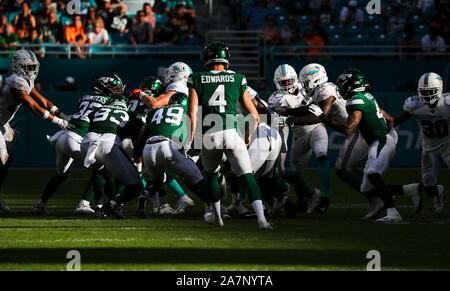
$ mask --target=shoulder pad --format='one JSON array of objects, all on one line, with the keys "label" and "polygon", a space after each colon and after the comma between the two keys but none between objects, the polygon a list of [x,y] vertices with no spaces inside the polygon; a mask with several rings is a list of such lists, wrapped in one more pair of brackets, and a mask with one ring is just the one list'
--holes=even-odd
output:
[{"label": "shoulder pad", "polygon": [[403,110],[409,113],[410,113],[422,107],[422,103],[420,101],[418,96],[413,96],[406,99],[403,106]]},{"label": "shoulder pad", "polygon": [[233,74],[237,74],[233,71],[231,70],[226,70],[225,72]]},{"label": "shoulder pad", "polygon": [[280,106],[280,103],[283,97],[283,94],[281,92],[277,91],[273,92],[268,99],[268,102],[269,106]]},{"label": "shoulder pad", "polygon": [[249,86],[247,86],[246,90],[248,93],[250,97],[250,99],[255,99],[253,98],[258,97],[258,93],[253,89]]},{"label": "shoulder pad", "polygon": [[334,98],[339,98],[339,94],[337,91],[337,86],[330,82],[326,82],[326,83],[319,85],[314,94],[314,98],[313,98],[315,102],[319,102],[323,100],[325,100],[332,96],[336,97]]},{"label": "shoulder pad", "polygon": [[28,91],[32,89],[32,88],[30,85],[29,81],[22,77],[17,75],[18,74],[14,74],[12,75],[6,79],[6,83],[10,88],[14,88],[18,90],[30,92]]},{"label": "shoulder pad", "polygon": [[450,93],[444,93],[443,95],[444,103],[448,106],[450,106]]},{"label": "shoulder pad", "polygon": [[166,93],[170,92],[171,91],[175,91],[179,93],[182,93],[187,95],[189,94],[188,89],[187,85],[186,87],[182,82],[175,82],[170,84],[169,84],[166,89]]},{"label": "shoulder pad", "polygon": [[363,99],[361,98],[356,97],[352,97],[346,104],[346,106],[359,105],[364,105],[365,103]]}]

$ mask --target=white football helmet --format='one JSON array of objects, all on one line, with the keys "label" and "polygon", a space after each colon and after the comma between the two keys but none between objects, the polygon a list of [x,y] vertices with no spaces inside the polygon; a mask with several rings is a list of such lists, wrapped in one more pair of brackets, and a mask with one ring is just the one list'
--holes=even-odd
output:
[{"label": "white football helmet", "polygon": [[418,85],[418,92],[419,98],[422,103],[427,105],[432,106],[441,98],[443,89],[443,81],[441,77],[437,74],[432,72],[424,73],[419,80]]},{"label": "white football helmet", "polygon": [[37,77],[40,65],[34,53],[29,50],[23,50],[23,49],[15,52],[11,60],[11,67],[13,71],[18,75],[29,80],[33,80]]},{"label": "white football helmet", "polygon": [[314,89],[318,86],[328,81],[328,77],[325,68],[321,65],[316,63],[312,63],[307,65],[302,68],[299,74],[299,80],[303,87],[307,95],[310,96],[314,93]]},{"label": "white football helmet", "polygon": [[297,88],[299,90],[299,86],[297,74],[294,68],[291,66],[287,64],[283,64],[279,66],[278,66],[274,73],[274,78],[273,80],[278,90],[286,94],[293,94]]},{"label": "white football helmet", "polygon": [[182,81],[186,86],[188,78],[192,73],[192,69],[186,64],[182,62],[177,62],[173,64],[169,66],[169,67],[165,72],[164,78],[163,79],[164,85],[168,85],[169,84],[178,81]]}]

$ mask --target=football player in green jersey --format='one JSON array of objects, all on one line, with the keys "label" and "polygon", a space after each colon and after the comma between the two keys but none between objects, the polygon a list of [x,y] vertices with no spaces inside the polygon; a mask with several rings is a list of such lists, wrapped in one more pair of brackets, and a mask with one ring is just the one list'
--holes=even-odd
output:
[{"label": "football player in green jersey", "polygon": [[129,103],[128,99],[123,95],[124,87],[122,80],[116,75],[112,74],[103,77],[102,82],[108,84],[111,99],[103,106],[94,110],[88,115],[90,123],[88,132],[81,142],[81,151],[84,158],[84,167],[91,169],[100,169],[104,167],[106,172],[125,186],[125,189],[115,198],[105,203],[101,209],[102,214],[108,214],[117,218],[124,218],[119,211],[118,206],[137,197],[143,189],[139,174],[134,164],[124,151],[122,145],[119,133],[129,119],[128,109]]},{"label": "football player in green jersey", "polygon": [[[197,125],[197,114],[198,106],[202,107],[203,120],[199,120],[203,135],[201,141],[201,156],[209,188],[210,201],[213,205],[213,211],[209,216],[205,216],[206,220],[223,226],[220,210],[220,201],[221,193],[218,180],[218,169],[224,153],[234,171],[247,193],[257,216],[260,229],[273,229],[265,217],[261,196],[261,192],[252,173],[252,168],[246,145],[250,144],[250,133],[254,133],[259,120],[258,113],[246,90],[247,84],[245,76],[228,70],[230,56],[228,47],[224,43],[215,41],[207,44],[204,50],[204,56],[206,72],[195,72],[188,78],[189,96],[189,103],[188,107],[191,124],[190,141],[197,143],[194,139],[194,135]],[[236,109],[238,101],[250,114],[256,122],[248,127],[244,140],[238,133]]]},{"label": "football player in green jersey", "polygon": [[[368,84],[364,75],[356,69],[348,69],[339,75],[336,85],[338,86],[343,98],[347,100],[346,109],[348,113],[348,117],[346,122],[342,122],[337,120],[329,120],[325,115],[317,114],[321,120],[333,128],[343,133],[348,136],[358,129],[369,146],[368,159],[364,170],[364,174],[360,192],[370,196],[377,196],[381,198],[387,210],[387,216],[376,220],[382,222],[401,222],[402,218],[396,209],[393,202],[392,193],[388,185],[383,181],[383,177],[386,172],[395,153],[395,148],[397,141],[397,135],[393,127],[393,121],[392,117],[380,109],[373,95],[366,91]],[[318,109],[313,107],[312,112]]]},{"label": "football player in green jersey", "polygon": [[[131,159],[133,155],[134,145],[142,129],[144,129],[146,125],[146,116],[150,109],[150,108],[157,108],[165,102],[166,95],[172,96],[173,94],[166,94],[163,92],[167,92],[162,83],[157,77],[151,76],[147,76],[140,84],[140,88],[131,92],[130,97],[130,120],[126,126],[129,137],[123,139],[123,147]],[[194,205],[194,201],[186,194],[177,181],[171,174],[166,173],[166,179],[165,184],[161,190],[157,193],[153,192],[153,207],[154,211],[160,214],[179,214],[184,212],[184,209]],[[167,186],[175,193],[179,200],[176,209],[174,209],[167,203],[165,187]],[[145,98],[157,99],[156,103],[152,103],[154,107],[149,107],[148,103],[144,103]],[[142,163],[137,163],[138,172],[142,173]],[[147,96],[141,100],[138,98],[142,91]],[[184,85],[186,87],[185,91],[187,92],[187,87]]]},{"label": "football player in green jersey", "polygon": [[[68,129],[59,131],[52,136],[48,138],[49,142],[55,145],[56,155],[56,170],[57,174],[48,182],[39,201],[32,207],[32,212],[36,214],[47,214],[46,204],[51,197],[65,180],[69,177],[73,161],[82,162],[82,157],[80,147],[81,140],[86,134],[88,130],[90,122],[88,116],[95,108],[102,107],[111,98],[108,94],[107,90],[101,80],[106,76],[103,75],[93,81],[92,88],[95,94],[85,95],[80,98],[77,107],[77,111],[71,117],[69,122],[70,126]],[[77,214],[93,214],[94,211],[91,209],[88,197],[84,197],[74,212]],[[95,172],[86,189],[94,188],[93,181],[100,181],[99,183],[104,184],[101,180],[104,175],[96,176],[100,173]],[[92,191],[87,190],[87,196],[92,196]]]},{"label": "football player in green jersey", "polygon": [[[208,203],[207,198],[208,187],[200,171],[193,161],[186,157],[180,150],[186,138],[187,134],[185,123],[187,107],[187,96],[182,93],[176,93],[170,98],[169,105],[152,110],[148,113],[147,118],[146,126],[138,139],[134,152],[133,157],[136,162],[141,161],[142,157],[144,162],[151,188],[151,193],[158,193],[165,179],[167,170],[183,178],[192,191],[202,199],[206,203]],[[138,204],[138,217],[145,218],[145,205],[148,198],[145,194],[139,197]],[[178,210],[183,212],[185,207]]]}]

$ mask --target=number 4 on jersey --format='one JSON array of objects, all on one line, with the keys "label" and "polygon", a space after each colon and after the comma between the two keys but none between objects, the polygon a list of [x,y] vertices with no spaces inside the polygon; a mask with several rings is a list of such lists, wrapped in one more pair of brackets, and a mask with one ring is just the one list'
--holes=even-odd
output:
[{"label": "number 4 on jersey", "polygon": [[224,113],[225,111],[225,107],[227,104],[225,97],[225,85],[221,84],[222,85],[219,85],[211,97],[208,103],[209,106],[219,106],[219,111],[220,113]]}]

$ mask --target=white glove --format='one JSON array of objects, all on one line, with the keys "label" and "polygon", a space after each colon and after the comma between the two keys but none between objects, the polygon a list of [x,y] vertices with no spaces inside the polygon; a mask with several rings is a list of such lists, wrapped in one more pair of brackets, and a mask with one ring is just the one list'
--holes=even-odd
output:
[{"label": "white glove", "polygon": [[323,113],[323,112],[320,107],[314,104],[311,104],[310,106],[309,104],[308,111],[318,117],[322,115]]},{"label": "white glove", "polygon": [[185,143],[183,149],[183,153],[186,158],[189,158],[188,153],[188,152],[191,148],[192,141],[189,141]]},{"label": "white glove", "polygon": [[67,120],[60,118],[55,116],[51,122],[57,125],[61,128],[64,129],[68,129],[69,124]]}]

